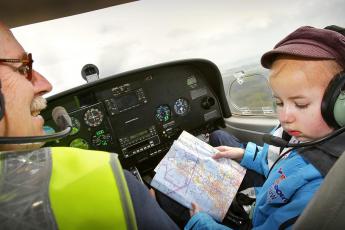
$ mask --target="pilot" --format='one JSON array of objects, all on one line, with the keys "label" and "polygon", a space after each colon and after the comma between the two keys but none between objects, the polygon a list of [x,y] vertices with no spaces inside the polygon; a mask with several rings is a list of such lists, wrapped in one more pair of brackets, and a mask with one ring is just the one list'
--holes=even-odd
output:
[{"label": "pilot", "polygon": [[[128,172],[122,170],[116,154],[63,147],[57,148],[40,148],[43,144],[7,144],[0,147],[0,229],[93,229],[178,229],[174,222],[164,212],[150,195],[147,188]],[[44,121],[39,112],[46,107],[46,102],[42,95],[52,90],[51,84],[41,75],[32,68],[32,55],[26,53],[10,31],[4,24],[0,23],[0,80],[1,84],[0,103],[0,137],[39,136],[44,134],[43,127]]]}]

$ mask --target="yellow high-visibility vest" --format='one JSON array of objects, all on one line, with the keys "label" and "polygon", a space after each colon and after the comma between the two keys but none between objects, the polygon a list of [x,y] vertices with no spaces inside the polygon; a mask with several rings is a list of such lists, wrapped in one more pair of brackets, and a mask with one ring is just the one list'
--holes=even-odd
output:
[{"label": "yellow high-visibility vest", "polygon": [[71,229],[91,230],[100,229],[137,229],[133,207],[122,169],[116,154],[65,147],[56,147],[52,148],[42,148],[38,150],[26,152],[0,152],[0,229],[58,229],[62,230]]}]

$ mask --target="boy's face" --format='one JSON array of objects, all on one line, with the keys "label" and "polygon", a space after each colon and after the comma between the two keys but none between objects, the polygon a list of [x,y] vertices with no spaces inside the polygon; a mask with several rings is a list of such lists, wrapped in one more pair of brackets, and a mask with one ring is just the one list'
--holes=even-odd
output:
[{"label": "boy's face", "polygon": [[321,114],[321,104],[324,92],[330,80],[336,73],[336,69],[333,61],[314,61],[298,60],[283,58],[278,58],[273,64],[270,75],[270,84],[272,88],[274,97],[276,101],[278,117],[283,129],[291,135],[296,137],[300,141],[311,141],[323,137],[334,130],[326,124]]}]

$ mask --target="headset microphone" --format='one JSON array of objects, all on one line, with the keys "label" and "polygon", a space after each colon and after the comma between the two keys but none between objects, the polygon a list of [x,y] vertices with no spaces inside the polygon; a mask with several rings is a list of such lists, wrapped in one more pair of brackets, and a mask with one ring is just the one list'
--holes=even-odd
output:
[{"label": "headset microphone", "polygon": [[335,137],[339,135],[345,131],[345,126],[338,129],[336,130],[324,137],[314,141],[307,142],[294,144],[292,143],[290,143],[282,138],[274,136],[269,134],[265,134],[262,136],[263,142],[278,147],[293,147],[297,148],[311,146],[321,143]]},{"label": "headset microphone", "polygon": [[72,127],[72,123],[71,119],[68,114],[64,107],[60,106],[58,106],[54,108],[52,112],[52,117],[54,121],[61,131],[67,128],[68,127]]},{"label": "headset microphone", "polygon": [[69,135],[72,130],[72,124],[71,119],[66,111],[63,107],[59,106],[53,109],[52,113],[52,117],[54,121],[57,125],[62,131],[56,133],[39,136],[14,137],[0,137],[0,144],[21,144],[30,143],[43,142],[47,142],[60,139],[65,137]]}]

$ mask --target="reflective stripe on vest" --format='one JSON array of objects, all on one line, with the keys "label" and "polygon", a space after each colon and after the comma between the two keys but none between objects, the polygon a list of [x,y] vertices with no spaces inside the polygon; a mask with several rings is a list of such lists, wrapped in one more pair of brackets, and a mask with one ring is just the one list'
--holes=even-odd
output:
[{"label": "reflective stripe on vest", "polygon": [[[45,148],[38,151],[23,153],[10,153],[12,158],[19,162],[23,162],[23,157],[30,160],[19,168],[14,167],[9,171],[4,166],[2,176],[11,184],[19,185],[14,195],[10,193],[3,193],[1,180],[0,207],[0,221],[5,220],[10,224],[9,229],[21,226],[25,229],[70,229],[136,229],[135,217],[126,183],[116,154],[111,154],[104,152],[92,151],[70,148],[59,147],[50,149]],[[21,213],[30,213],[29,218],[22,219],[12,218],[14,203],[22,208]],[[7,216],[2,216],[3,208],[3,200],[7,200]],[[1,160],[3,165],[9,165],[8,156],[0,154],[5,157]],[[40,195],[42,202],[32,199],[36,191]],[[31,185],[36,183],[40,186],[35,191],[31,190]],[[48,207],[45,209],[36,209],[36,206]],[[29,179],[27,182],[21,178]],[[31,167],[32,163],[37,167]]]},{"label": "reflective stripe on vest", "polygon": [[12,152],[0,153],[1,170],[0,175],[0,229],[57,229],[56,223],[51,211],[49,200],[49,181],[51,173],[51,157],[49,149],[42,149],[32,152]]}]

